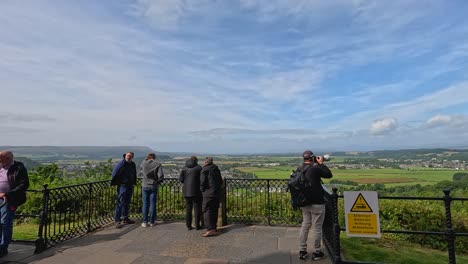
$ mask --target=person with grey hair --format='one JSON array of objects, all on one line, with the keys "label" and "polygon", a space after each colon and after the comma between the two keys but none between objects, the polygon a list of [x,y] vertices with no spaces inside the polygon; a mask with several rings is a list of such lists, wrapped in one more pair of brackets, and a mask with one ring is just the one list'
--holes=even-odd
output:
[{"label": "person with grey hair", "polygon": [[200,189],[202,193],[203,200],[202,205],[202,209],[203,211],[205,224],[207,225],[207,232],[201,236],[208,237],[218,235],[217,226],[218,213],[223,181],[220,171],[217,165],[213,163],[213,157],[206,157],[201,173],[200,182]]},{"label": "person with grey hair", "polygon": [[8,247],[12,239],[13,229],[13,222],[16,209],[26,201],[26,191],[29,187],[29,179],[27,170],[22,163],[14,160],[14,154],[10,151],[1,151],[0,154],[0,226],[1,224],[0,233],[0,258],[6,256],[8,253]]},{"label": "person with grey hair", "polygon": [[158,188],[159,184],[163,181],[164,177],[163,169],[161,163],[157,161],[155,153],[149,153],[144,161],[140,164],[140,175],[142,179],[142,198],[143,202],[142,209],[142,227],[153,226],[155,225],[156,217],[156,204],[158,192]]}]

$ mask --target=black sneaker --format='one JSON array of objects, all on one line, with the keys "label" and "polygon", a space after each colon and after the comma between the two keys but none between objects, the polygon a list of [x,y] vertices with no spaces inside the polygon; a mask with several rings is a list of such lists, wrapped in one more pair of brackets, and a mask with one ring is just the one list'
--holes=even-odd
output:
[{"label": "black sneaker", "polygon": [[324,254],[323,252],[319,251],[320,252],[316,252],[312,254],[312,259],[314,260],[318,260],[323,259],[325,255]]},{"label": "black sneaker", "polygon": [[299,251],[299,258],[302,260],[306,259],[308,256],[308,252],[306,251]]}]

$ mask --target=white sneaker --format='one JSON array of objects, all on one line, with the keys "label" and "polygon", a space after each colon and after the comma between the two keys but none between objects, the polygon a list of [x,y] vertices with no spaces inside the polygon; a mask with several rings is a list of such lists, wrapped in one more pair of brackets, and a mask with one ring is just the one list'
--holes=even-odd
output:
[{"label": "white sneaker", "polygon": [[141,225],[142,227],[146,227],[149,226],[145,223],[142,223]]},{"label": "white sneaker", "polygon": [[156,225],[156,223],[150,223],[149,226],[152,227]]}]

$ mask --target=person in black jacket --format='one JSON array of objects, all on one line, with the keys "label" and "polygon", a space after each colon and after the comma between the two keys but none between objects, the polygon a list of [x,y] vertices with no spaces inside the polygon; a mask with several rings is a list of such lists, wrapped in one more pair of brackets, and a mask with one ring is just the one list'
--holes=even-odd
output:
[{"label": "person in black jacket", "polygon": [[194,208],[195,221],[196,229],[198,230],[202,229],[202,197],[200,189],[200,175],[202,168],[197,162],[198,162],[197,156],[193,156],[185,162],[185,166],[180,173],[179,179],[182,184],[183,182],[183,195],[186,201],[186,225],[189,231],[193,229],[192,224],[192,211]]},{"label": "person in black jacket", "polygon": [[0,154],[0,230],[0,258],[6,256],[8,253],[8,247],[12,239],[13,229],[13,222],[16,209],[26,201],[26,191],[29,187],[29,179],[27,170],[21,162],[15,161],[13,153],[9,151],[1,151]]},{"label": "person in black jacket", "polygon": [[312,227],[313,246],[312,257],[313,260],[318,260],[323,258],[325,254],[321,251],[322,227],[325,215],[325,209],[324,190],[321,183],[321,178],[332,178],[332,174],[328,167],[324,163],[323,165],[324,160],[322,156],[314,156],[311,150],[307,150],[303,152],[303,164],[297,169],[305,172],[303,173],[311,186],[308,190],[311,203],[301,208],[303,219],[300,232],[299,243],[299,259],[306,259],[308,255],[307,248],[307,239],[309,231]]},{"label": "person in black jacket", "polygon": [[129,218],[129,209],[133,192],[134,185],[136,184],[136,178],[137,172],[135,163],[132,161],[134,156],[134,152],[129,152],[123,155],[123,159],[117,164],[112,173],[111,185],[117,186],[117,203],[115,211],[115,227],[120,228],[127,224],[134,224],[135,222]]},{"label": "person in black jacket", "polygon": [[206,157],[204,167],[202,168],[200,180],[200,189],[202,193],[203,201],[203,210],[205,223],[207,226],[207,232],[202,235],[205,237],[213,236],[218,234],[217,229],[217,224],[219,204],[220,200],[223,181],[219,168],[213,162],[213,157]]}]

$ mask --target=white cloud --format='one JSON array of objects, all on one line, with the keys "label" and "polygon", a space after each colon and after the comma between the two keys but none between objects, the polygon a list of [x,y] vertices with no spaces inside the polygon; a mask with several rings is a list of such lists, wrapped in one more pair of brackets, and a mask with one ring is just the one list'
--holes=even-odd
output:
[{"label": "white cloud", "polygon": [[440,114],[430,118],[427,122],[427,125],[430,127],[442,126],[448,124],[452,121],[452,117],[448,115],[440,115]]},{"label": "white cloud", "polygon": [[396,119],[392,117],[385,117],[385,118],[374,120],[371,126],[370,132],[374,135],[382,135],[390,133],[394,131],[398,128],[398,123]]}]

